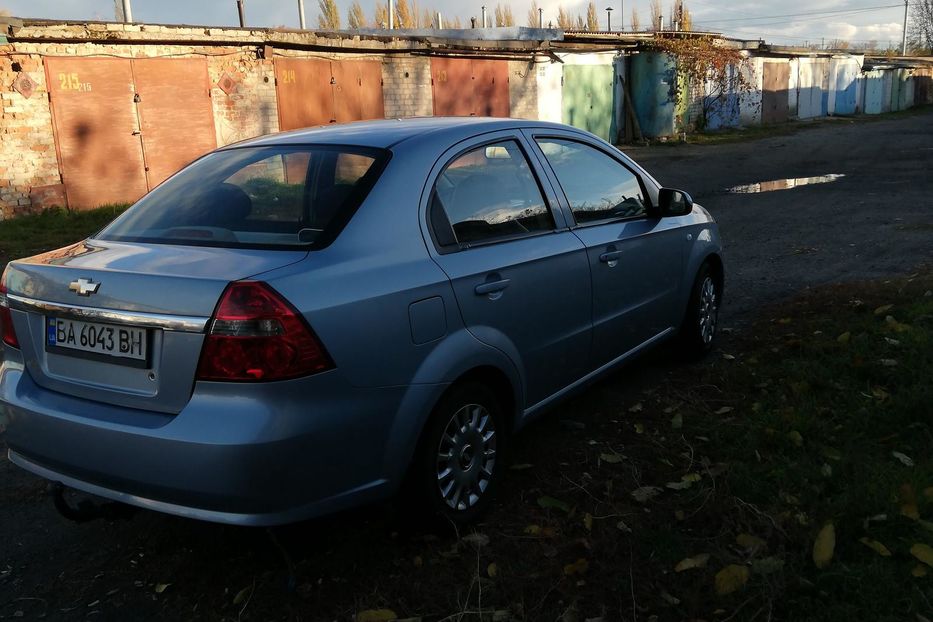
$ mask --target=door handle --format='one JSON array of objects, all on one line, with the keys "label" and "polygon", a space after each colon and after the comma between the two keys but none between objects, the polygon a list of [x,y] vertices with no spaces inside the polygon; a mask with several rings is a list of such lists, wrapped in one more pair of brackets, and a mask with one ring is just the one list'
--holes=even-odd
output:
[{"label": "door handle", "polygon": [[476,295],[480,295],[480,296],[502,292],[504,290],[510,285],[510,279],[501,279],[496,281],[490,281],[476,286],[474,290]]},{"label": "door handle", "polygon": [[614,251],[608,251],[600,255],[599,258],[601,262],[614,265],[622,254],[622,251],[612,250]]}]

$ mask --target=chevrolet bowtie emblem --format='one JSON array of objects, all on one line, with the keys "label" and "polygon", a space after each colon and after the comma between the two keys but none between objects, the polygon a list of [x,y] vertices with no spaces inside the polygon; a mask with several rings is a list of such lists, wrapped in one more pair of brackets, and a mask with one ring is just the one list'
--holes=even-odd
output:
[{"label": "chevrolet bowtie emblem", "polygon": [[100,283],[95,283],[91,280],[83,278],[79,278],[69,284],[69,289],[81,296],[89,296],[89,295],[97,292],[100,286]]}]

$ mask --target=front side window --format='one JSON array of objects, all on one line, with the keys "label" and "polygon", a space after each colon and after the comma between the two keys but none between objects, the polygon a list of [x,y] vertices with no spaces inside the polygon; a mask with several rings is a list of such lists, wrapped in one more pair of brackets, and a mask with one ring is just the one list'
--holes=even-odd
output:
[{"label": "front side window", "polygon": [[[447,241],[464,245],[552,230],[554,223],[539,186],[522,150],[515,141],[503,141],[476,148],[458,157],[448,165],[437,179],[432,197],[432,220],[440,245],[446,245]],[[454,240],[450,238],[444,218],[437,218],[441,211],[452,229]]]},{"label": "front side window", "polygon": [[379,150],[333,147],[300,146],[244,148],[215,152],[197,161],[160,185],[96,236],[100,240],[235,247],[304,247],[333,238],[363,200],[374,183],[387,156]]},{"label": "front side window", "polygon": [[552,168],[568,200],[575,219],[579,225],[615,219],[641,217],[645,215],[647,210],[642,188],[636,175],[616,160],[595,148],[575,141],[553,138],[539,138],[537,142]]}]

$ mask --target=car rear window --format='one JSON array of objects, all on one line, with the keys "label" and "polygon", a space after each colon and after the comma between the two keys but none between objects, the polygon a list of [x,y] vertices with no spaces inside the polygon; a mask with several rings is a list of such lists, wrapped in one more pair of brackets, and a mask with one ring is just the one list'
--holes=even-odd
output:
[{"label": "car rear window", "polygon": [[95,237],[105,240],[230,247],[309,247],[325,245],[334,239],[368,194],[388,159],[388,152],[376,149],[326,146],[241,148],[214,152],[195,162],[161,184]]}]

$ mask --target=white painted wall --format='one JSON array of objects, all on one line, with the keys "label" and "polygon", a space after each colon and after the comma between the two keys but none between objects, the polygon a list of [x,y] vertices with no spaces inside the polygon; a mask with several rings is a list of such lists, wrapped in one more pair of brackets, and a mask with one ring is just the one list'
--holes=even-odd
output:
[{"label": "white painted wall", "polygon": [[538,119],[543,121],[562,122],[562,79],[563,73],[562,64],[555,62],[545,62],[536,64],[537,93],[538,101]]}]

